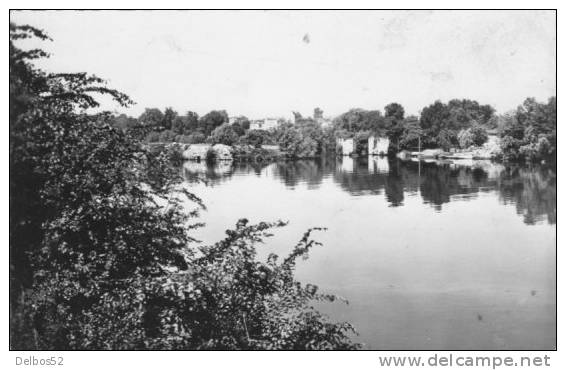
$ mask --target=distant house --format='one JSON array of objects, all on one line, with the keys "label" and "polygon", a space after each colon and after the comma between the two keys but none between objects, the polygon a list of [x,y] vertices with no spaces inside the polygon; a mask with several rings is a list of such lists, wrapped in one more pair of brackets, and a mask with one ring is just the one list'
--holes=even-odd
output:
[{"label": "distant house", "polygon": [[368,139],[368,154],[371,155],[387,155],[390,142],[389,138],[385,137],[381,137],[371,136]]},{"label": "distant house", "polygon": [[254,120],[250,122],[250,130],[266,130],[270,129],[275,128],[278,126],[278,120],[275,118],[266,118],[264,119]]},{"label": "distant house", "polygon": [[375,156],[368,159],[368,172],[371,174],[378,173],[385,174],[389,173],[389,162],[387,158],[386,157],[378,156],[380,157]]},{"label": "distant house", "polygon": [[355,149],[354,140],[353,138],[347,139],[341,138],[337,138],[337,146],[341,148],[342,154],[344,156],[349,156],[353,154],[354,154]]}]

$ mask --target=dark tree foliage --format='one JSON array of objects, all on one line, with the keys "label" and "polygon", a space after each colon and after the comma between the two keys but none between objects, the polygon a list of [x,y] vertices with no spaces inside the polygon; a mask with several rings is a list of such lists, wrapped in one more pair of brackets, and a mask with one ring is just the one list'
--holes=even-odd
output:
[{"label": "dark tree foliage", "polygon": [[379,110],[373,110],[369,111],[357,108],[356,109],[352,109],[347,112],[342,114],[334,119],[333,123],[336,130],[345,131],[353,134],[362,131],[369,131],[378,135],[385,135],[388,128],[389,123],[381,113]]},{"label": "dark tree foliage", "polygon": [[461,148],[467,148],[472,146],[476,146],[478,147],[484,144],[488,139],[488,135],[487,130],[483,126],[478,124],[475,122],[467,129],[463,130],[462,129],[458,135],[459,144]]},{"label": "dark tree foliage", "polygon": [[170,107],[169,107],[165,109],[163,116],[163,121],[162,125],[165,130],[171,130],[173,125],[174,120],[178,117],[178,113]]},{"label": "dark tree foliage", "polygon": [[386,106],[385,107],[385,117],[388,118],[392,118],[396,120],[397,121],[402,121],[404,118],[405,111],[402,105],[398,103],[391,103]]},{"label": "dark tree foliage", "polygon": [[197,113],[190,111],[188,111],[185,115],[181,116],[175,116],[172,123],[172,130],[176,133],[182,135],[190,135],[197,132],[198,126],[198,122],[199,118]]},{"label": "dark tree foliage", "polygon": [[138,117],[138,122],[143,126],[151,129],[155,131],[160,131],[165,129],[164,115],[159,108],[146,108],[144,112]]},{"label": "dark tree foliage", "polygon": [[459,128],[467,128],[470,122],[476,121],[481,125],[486,125],[495,112],[494,108],[489,105],[480,105],[477,101],[466,99],[458,100],[460,99],[453,99],[448,102],[448,107],[452,116],[452,120],[456,122],[456,124],[462,126]]},{"label": "dark tree foliage", "polygon": [[159,141],[162,142],[174,142],[177,136],[172,130],[165,130],[161,132],[159,136]]},{"label": "dark tree foliage", "polygon": [[448,107],[439,101],[436,101],[435,103],[423,109],[421,113],[420,124],[425,134],[424,141],[431,146],[442,145],[441,141],[450,148],[452,146],[451,139],[452,134],[455,142],[457,130],[456,127],[453,127],[450,120],[450,113]]},{"label": "dark tree foliage", "polygon": [[[239,136],[237,137],[243,136],[245,133],[246,129],[243,128],[242,124],[238,122],[234,122],[231,126],[232,130]],[[249,124],[248,127],[249,129]]]},{"label": "dark tree foliage", "polygon": [[321,156],[321,155],[335,151],[336,143],[334,129],[330,127],[322,127],[321,124],[310,118],[302,118],[294,124],[288,123],[282,123],[273,131],[272,135],[279,146],[286,154],[289,158],[312,158]]},{"label": "dark tree foliage", "polygon": [[[204,206],[197,197],[178,186],[179,170],[169,164],[178,160],[175,148],[150,153],[141,142],[112,126],[114,117],[106,113],[91,114],[89,109],[97,106],[95,94],[108,94],[124,106],[132,103],[126,95],[105,87],[103,79],[85,74],[48,74],[33,67],[32,60],[47,55],[39,50],[23,51],[13,44],[19,39],[34,37],[48,39],[42,32],[32,27],[10,24],[10,345],[14,350],[112,349],[357,349],[347,335],[353,330],[349,325],[331,323],[309,305],[314,299],[333,300],[333,296],[320,294],[315,286],[301,284],[294,279],[295,260],[317,244],[307,232],[288,257],[279,263],[275,254],[262,263],[256,259],[255,246],[270,235],[268,230],[284,223],[251,225],[241,219],[235,230],[227,231],[226,239],[212,246],[197,248],[188,232],[199,225],[189,221]],[[180,204],[185,197],[195,203],[194,212],[183,212]],[[160,116],[146,111],[145,122]]]},{"label": "dark tree foliage", "polygon": [[111,121],[112,126],[120,129],[124,131],[128,131],[135,128],[139,124],[137,120],[135,118],[128,116],[124,114],[120,114],[120,115],[113,117],[112,122]]},{"label": "dark tree foliage", "polygon": [[405,128],[405,123],[404,116],[405,112],[403,106],[398,103],[389,103],[385,108],[385,117],[388,122],[387,125],[386,135],[390,140],[394,151],[399,151],[401,144],[401,139],[403,135]]},{"label": "dark tree foliage", "polygon": [[495,111],[490,105],[481,105],[476,101],[465,99],[461,100],[457,99],[453,99],[446,104],[438,101],[424,108],[421,113],[420,124],[423,131],[423,145],[432,147],[439,146],[446,150],[454,147],[458,147],[458,133],[462,130],[468,129],[475,122],[482,126],[487,125]]},{"label": "dark tree foliage", "polygon": [[418,149],[418,145],[419,137],[423,137],[423,131],[420,125],[419,119],[414,116],[409,116],[404,120],[402,129],[402,133],[400,137],[399,144],[399,149],[404,149],[413,150]]},{"label": "dark tree foliage", "polygon": [[245,131],[249,130],[250,126],[250,121],[247,117],[243,116],[240,116],[236,117],[233,123],[233,127],[237,132],[239,136],[242,136],[245,132]]},{"label": "dark tree foliage", "polygon": [[209,138],[209,142],[213,144],[217,144],[232,145],[236,144],[239,138],[238,133],[234,130],[233,125],[226,123],[213,130]]},{"label": "dark tree foliage", "polygon": [[213,110],[200,118],[198,125],[199,125],[199,130],[207,136],[211,134],[214,129],[220,126],[224,123],[229,121],[227,112],[224,110]]},{"label": "dark tree foliage", "polygon": [[176,111],[171,108],[166,108],[163,113],[157,108],[148,108],[136,119],[122,114],[113,118],[112,125],[125,131],[135,138],[144,139],[148,142],[193,142],[188,136],[199,133],[198,120],[198,114],[194,112],[189,111],[184,115],[179,115]]},{"label": "dark tree foliage", "polygon": [[552,96],[546,104],[537,102],[534,98],[528,98],[513,112],[506,114],[499,118],[498,127],[499,134],[501,138],[501,145],[504,158],[514,160],[549,160],[556,163],[557,131],[556,98]]},{"label": "dark tree foliage", "polygon": [[239,143],[243,145],[249,145],[256,148],[260,148],[262,145],[267,144],[265,145],[274,144],[270,134],[265,130],[259,130],[255,129],[253,130],[248,130],[245,135],[244,135],[239,139]]}]

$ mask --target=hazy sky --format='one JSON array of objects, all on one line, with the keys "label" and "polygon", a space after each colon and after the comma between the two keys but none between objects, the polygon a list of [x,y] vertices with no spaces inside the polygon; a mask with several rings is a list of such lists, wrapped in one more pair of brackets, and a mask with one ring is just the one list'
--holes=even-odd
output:
[{"label": "hazy sky", "polygon": [[[381,110],[390,102],[400,102],[408,113],[416,114],[425,106],[438,99],[469,98],[491,104],[500,112],[514,108],[530,95],[544,101],[555,92],[555,13],[551,11],[220,11],[106,11],[94,12],[52,11],[48,12],[11,12],[11,21],[44,29],[54,40],[41,46],[54,55],[39,66],[51,71],[87,71],[109,80],[111,86],[128,94],[138,103],[126,112],[137,116],[146,107],[172,107],[182,113],[190,109],[202,115],[213,109],[226,109],[230,115],[244,114],[251,118],[267,116],[291,117],[291,111],[299,111],[304,115],[311,115],[314,107],[320,106],[329,117],[355,107]],[[106,109],[116,109],[115,105],[106,105]]]}]

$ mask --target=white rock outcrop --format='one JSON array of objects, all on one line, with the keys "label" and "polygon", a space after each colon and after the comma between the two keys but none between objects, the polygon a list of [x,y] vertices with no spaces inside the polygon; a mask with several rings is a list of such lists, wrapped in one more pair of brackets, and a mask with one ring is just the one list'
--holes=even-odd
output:
[{"label": "white rock outcrop", "polygon": [[205,160],[207,151],[212,147],[210,144],[192,144],[184,151],[183,152],[183,158],[189,160]]},{"label": "white rock outcrop", "polygon": [[231,160],[233,159],[232,152],[232,147],[222,144],[217,144],[212,147],[216,155],[216,160]]},{"label": "white rock outcrop", "polygon": [[183,151],[183,158],[189,160],[206,160],[207,153],[209,150],[213,150],[216,156],[215,159],[223,161],[224,160],[233,160],[232,151],[234,150],[230,146],[222,144],[211,145],[209,144],[191,144],[187,149]]}]

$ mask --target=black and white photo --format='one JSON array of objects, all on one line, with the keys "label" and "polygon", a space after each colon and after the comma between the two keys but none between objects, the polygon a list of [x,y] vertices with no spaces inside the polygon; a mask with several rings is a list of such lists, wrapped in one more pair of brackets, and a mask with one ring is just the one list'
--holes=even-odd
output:
[{"label": "black and white photo", "polygon": [[557,347],[557,10],[431,10],[10,10],[9,41],[9,347],[15,351],[229,350],[554,351]]}]

